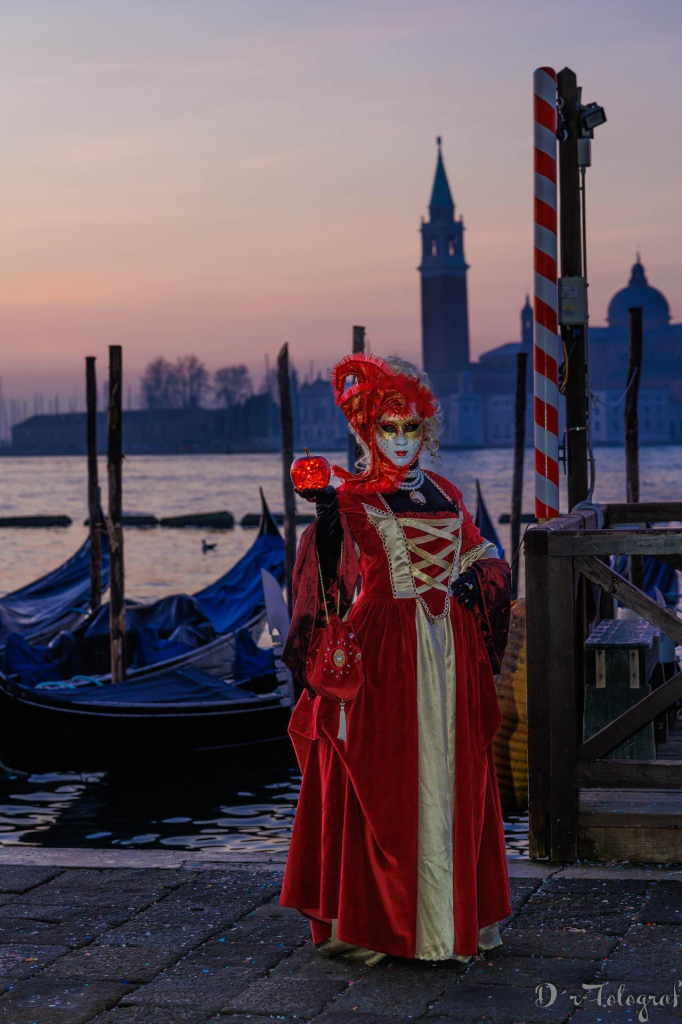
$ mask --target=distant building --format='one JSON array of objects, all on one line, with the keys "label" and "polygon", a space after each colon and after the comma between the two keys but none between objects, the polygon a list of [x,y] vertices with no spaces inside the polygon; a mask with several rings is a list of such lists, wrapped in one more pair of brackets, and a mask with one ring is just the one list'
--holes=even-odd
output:
[{"label": "distant building", "polygon": [[421,223],[422,259],[419,268],[421,283],[423,365],[438,393],[445,395],[456,390],[457,374],[467,369],[470,361],[467,288],[466,274],[469,267],[464,258],[463,235],[464,227],[462,218],[455,220],[455,208],[442,158],[441,141],[439,136],[437,164],[429,207],[429,220]]},{"label": "distant building", "polygon": [[[643,388],[638,393],[638,420],[639,442],[645,444],[679,442],[682,438],[680,427],[682,420],[682,403],[672,400],[667,391],[661,388]],[[624,436],[624,411],[623,388],[615,389],[601,389],[593,392],[594,406],[592,417],[593,439],[595,443],[622,444]]]},{"label": "distant building", "polygon": [[297,440],[301,446],[305,445],[311,450],[331,450],[343,448],[347,445],[349,433],[347,420],[339,407],[335,403],[330,381],[319,376],[315,381],[301,385],[298,389],[297,397],[298,411],[298,423]]},{"label": "distant building", "polygon": [[[279,409],[268,393],[250,397],[244,403],[223,409],[206,409],[199,407],[165,409],[125,410],[123,417],[123,449],[125,454],[169,454],[277,450],[281,442]],[[11,453],[15,455],[83,455],[86,451],[86,413],[63,413],[33,416],[13,426]],[[98,452],[105,453],[107,444],[107,413],[101,412],[97,416]]]},{"label": "distant building", "polygon": [[642,306],[643,327],[642,384],[668,386],[672,380],[682,381],[682,323],[673,324],[667,299],[657,288],[650,286],[638,252],[628,285],[615,294],[608,305],[606,327],[590,327],[590,365],[593,380],[597,386],[623,386],[626,379],[629,343],[629,307]]}]

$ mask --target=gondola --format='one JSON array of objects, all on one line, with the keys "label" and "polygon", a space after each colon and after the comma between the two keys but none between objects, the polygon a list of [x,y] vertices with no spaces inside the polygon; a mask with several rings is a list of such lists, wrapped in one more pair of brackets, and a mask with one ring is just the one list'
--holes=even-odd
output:
[{"label": "gondola", "polygon": [[[31,583],[0,598],[0,652],[7,637],[11,633],[21,635],[28,641],[36,643],[46,643],[62,630],[72,629],[87,616],[90,610],[90,540],[89,537],[70,558],[56,569]],[[106,534],[101,534],[102,560],[102,594],[106,591],[109,581],[109,548]]]},{"label": "gondola", "polygon": [[126,760],[165,760],[202,752],[253,749],[284,742],[292,703],[290,687],[279,682],[274,666],[263,674],[246,680],[220,679],[191,666],[149,674],[145,677],[120,683],[93,682],[71,689],[45,689],[24,687],[0,674],[0,759],[14,770],[41,771],[102,770]]},{"label": "gondola", "polygon": [[295,696],[291,676],[278,657],[288,629],[288,614],[279,579],[264,569],[260,572],[273,647],[259,650],[246,629],[237,633],[236,677],[219,678],[190,665],[174,669],[155,668],[142,676],[119,683],[83,679],[28,686],[0,674],[0,760],[17,772],[105,770],[123,762],[156,762],[203,754],[238,755],[280,748],[288,741],[287,727]]},{"label": "gondola", "polygon": [[[128,625],[126,644],[127,680],[147,677],[151,671],[169,671],[189,666],[224,678],[231,673],[235,650],[235,636],[244,628],[256,640],[262,631],[265,613],[260,570],[265,568],[283,583],[285,566],[284,543],[261,490],[261,522],[258,534],[252,546],[230,570],[212,584],[193,595],[172,595],[151,604],[127,601],[126,614]],[[109,608],[104,604],[72,632],[61,633],[51,641],[49,650],[28,645],[21,636],[8,637],[3,665],[4,675],[24,685],[46,685],[52,681],[73,679],[109,682]]]}]

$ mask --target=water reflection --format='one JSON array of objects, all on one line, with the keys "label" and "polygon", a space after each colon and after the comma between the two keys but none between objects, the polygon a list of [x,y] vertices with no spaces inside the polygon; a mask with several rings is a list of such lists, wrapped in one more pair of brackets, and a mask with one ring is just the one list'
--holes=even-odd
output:
[{"label": "water reflection", "polygon": [[[26,846],[91,848],[132,847],[150,849],[211,850],[229,853],[287,853],[301,779],[293,754],[285,753],[268,759],[190,763],[182,765],[132,766],[104,773],[52,773],[23,776],[0,775],[0,846]],[[527,814],[505,820],[508,852],[511,856],[527,856]]]}]

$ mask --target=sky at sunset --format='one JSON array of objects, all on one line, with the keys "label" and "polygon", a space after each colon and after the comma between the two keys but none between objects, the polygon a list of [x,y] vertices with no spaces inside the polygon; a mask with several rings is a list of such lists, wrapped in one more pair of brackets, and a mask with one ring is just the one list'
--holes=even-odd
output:
[{"label": "sky at sunset", "polygon": [[603,325],[608,299],[626,283],[639,246],[649,280],[669,298],[674,322],[682,321],[682,138],[679,105],[682,11],[680,0],[572,2],[321,0],[4,0],[0,40],[3,210],[0,249],[0,369],[5,395],[31,399],[35,391],[67,397],[82,392],[83,356],[94,353],[103,377],[109,343],[122,343],[127,386],[132,385],[149,359],[195,352],[210,368],[245,361],[257,378],[285,340],[303,374],[312,359],[322,372],[349,349],[352,324],[366,325],[372,351],[421,360],[418,228],[428,204],[439,133],[457,212],[464,216],[472,355],[518,337],[519,311],[532,285],[532,73],[536,66],[573,67],[583,87],[583,100],[602,103],[609,121],[595,132],[587,192],[591,323]]}]

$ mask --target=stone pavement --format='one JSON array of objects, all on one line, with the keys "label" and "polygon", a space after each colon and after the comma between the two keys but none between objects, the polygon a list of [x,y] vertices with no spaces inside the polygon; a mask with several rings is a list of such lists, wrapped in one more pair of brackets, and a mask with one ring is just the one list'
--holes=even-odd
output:
[{"label": "stone pavement", "polygon": [[0,850],[0,1024],[206,1024],[213,1021],[258,1024],[280,1020],[336,1024],[531,1024],[574,1020],[579,1024],[650,1021],[654,1024],[682,1023],[682,870],[614,865],[548,866],[539,862],[510,860],[513,912],[502,929],[503,945],[464,964],[451,960],[435,964],[391,958],[373,968],[321,957],[310,943],[308,921],[277,904],[282,864],[267,858],[251,860],[159,852],[20,850]]}]

